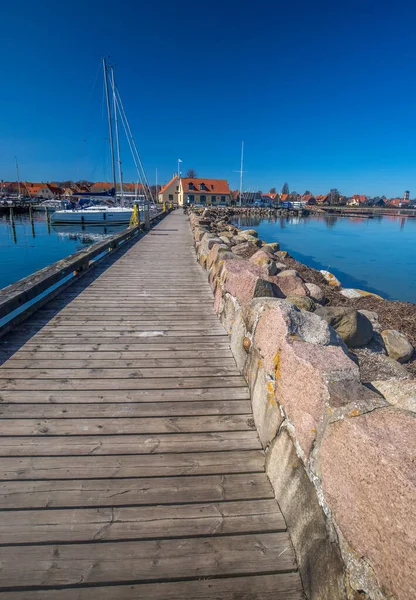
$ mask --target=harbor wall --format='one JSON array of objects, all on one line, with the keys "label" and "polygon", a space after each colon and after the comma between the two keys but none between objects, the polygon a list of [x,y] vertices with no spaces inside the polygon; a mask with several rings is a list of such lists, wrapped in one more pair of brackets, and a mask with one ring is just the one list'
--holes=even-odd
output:
[{"label": "harbor wall", "polygon": [[[416,477],[414,463],[416,453],[415,418],[415,381],[398,367],[400,376],[386,378],[378,385],[364,385],[361,365],[352,351],[354,344],[368,344],[369,319],[363,316],[364,321],[350,311],[339,327],[324,311],[325,298],[316,284],[307,282],[285,263],[287,256],[277,245],[261,242],[254,230],[242,231],[230,224],[224,214],[210,210],[201,215],[193,213],[190,218],[198,261],[207,272],[217,314],[229,334],[234,357],[250,388],[254,421],[266,455],[266,469],[278,502],[287,522],[307,597],[312,600],[393,600],[410,600],[416,597],[416,571],[414,562]],[[398,389],[398,381],[409,392],[400,400],[391,388]],[[345,334],[347,320],[351,329]]]}]

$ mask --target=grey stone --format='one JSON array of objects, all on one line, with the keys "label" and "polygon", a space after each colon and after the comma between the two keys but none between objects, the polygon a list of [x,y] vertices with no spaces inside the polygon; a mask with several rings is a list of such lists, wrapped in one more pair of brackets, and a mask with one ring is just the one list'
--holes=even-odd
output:
[{"label": "grey stone", "polygon": [[291,269],[287,269],[283,271],[282,270],[279,274],[279,277],[296,277],[300,278],[300,277],[299,273],[295,270]]},{"label": "grey stone", "polygon": [[389,329],[381,332],[382,337],[389,357],[401,363],[408,362],[412,356],[414,351],[413,347],[404,334],[396,330]]},{"label": "grey stone", "polygon": [[262,247],[262,249],[269,252],[273,254],[276,254],[280,249],[280,244],[276,242],[272,242],[274,243],[265,243]]},{"label": "grey stone", "polygon": [[258,238],[258,233],[256,230],[252,229],[246,229],[248,230],[243,230],[238,233],[243,236],[248,236],[246,235],[253,237]]},{"label": "grey stone", "polygon": [[416,380],[412,379],[405,380],[397,379],[391,379],[387,380],[377,380],[371,382],[372,387],[381,393],[388,403],[403,410],[407,410],[412,412],[416,412]]},{"label": "grey stone", "polygon": [[354,309],[339,307],[319,307],[315,312],[334,328],[347,345],[352,348],[365,346],[373,337],[373,328],[371,322],[363,315]]},{"label": "grey stone", "polygon": [[[254,245],[247,241],[242,242],[244,243],[240,243],[232,247],[231,251],[238,256],[247,260],[257,252],[258,250],[257,246]],[[233,242],[235,239],[233,237]]]},{"label": "grey stone", "polygon": [[326,298],[324,293],[322,289],[317,285],[313,283],[305,283],[305,285],[309,293],[309,296],[316,302],[320,304],[325,304]]},{"label": "grey stone", "polygon": [[284,516],[295,552],[306,596],[310,600],[344,600],[348,597],[345,586],[343,561],[336,541],[336,536],[319,504],[316,491],[307,474],[301,461],[297,455],[292,441],[287,431],[283,428],[270,446],[266,457],[266,471],[274,490],[278,502]]},{"label": "grey stone", "polygon": [[410,375],[405,367],[391,358],[380,353],[373,352],[368,348],[359,348],[354,350],[354,353],[357,358],[360,369],[360,378],[363,383],[370,383],[374,380],[387,380],[392,378],[403,379],[409,379]]},{"label": "grey stone", "polygon": [[310,312],[314,312],[316,308],[316,305],[312,299],[306,296],[288,295],[285,299],[290,302],[296,306],[300,309]]},{"label": "grey stone", "polygon": [[362,297],[362,294],[353,288],[345,288],[340,291],[340,293],[345,297],[351,299],[358,298]]}]

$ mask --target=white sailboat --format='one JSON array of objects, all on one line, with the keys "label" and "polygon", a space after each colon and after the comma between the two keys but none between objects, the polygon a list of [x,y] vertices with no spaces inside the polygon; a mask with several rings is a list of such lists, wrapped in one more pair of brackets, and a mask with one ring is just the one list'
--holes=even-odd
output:
[{"label": "white sailboat", "polygon": [[[93,225],[114,224],[129,224],[134,208],[124,205],[124,197],[120,153],[118,123],[118,113],[124,128],[139,178],[142,182],[143,188],[146,192],[146,202],[151,214],[157,212],[157,208],[151,193],[147,178],[130,127],[119,92],[115,85],[114,68],[111,66],[111,83],[113,95],[113,108],[117,150],[117,157],[120,186],[120,204],[109,206],[105,204],[72,209],[58,210],[52,214],[51,219],[52,223],[73,224],[89,224]],[[117,203],[117,186],[115,164],[115,158],[113,138],[113,122],[110,101],[108,82],[108,70],[105,58],[103,58],[103,64],[108,120],[113,182],[113,192],[106,195],[109,200],[113,194],[113,199]],[[139,205],[139,209],[143,209],[144,205]],[[84,198],[89,194],[82,194]]]}]

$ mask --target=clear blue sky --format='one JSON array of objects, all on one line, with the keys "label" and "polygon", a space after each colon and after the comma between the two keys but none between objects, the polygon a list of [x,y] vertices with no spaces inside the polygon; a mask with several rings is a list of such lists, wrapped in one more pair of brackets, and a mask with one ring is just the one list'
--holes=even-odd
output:
[{"label": "clear blue sky", "polygon": [[[323,193],[336,186],[344,194],[355,193],[397,195],[408,189],[416,197],[416,42],[414,34],[416,7],[414,1],[368,0],[303,0],[254,2],[231,0],[204,2],[76,0],[69,2],[23,0],[1,3],[0,179],[15,179],[14,156],[18,156],[23,180],[101,179],[110,177],[106,124],[103,112],[103,82],[99,66],[102,55],[110,56],[117,67],[117,80],[149,178],[154,183],[156,166],[162,183],[176,170],[177,158],[181,158],[183,171],[193,166],[200,176],[226,178],[237,188],[241,140],[245,140],[245,187],[265,190],[288,181],[291,190]],[[130,157],[123,151],[126,181],[136,178]]]}]

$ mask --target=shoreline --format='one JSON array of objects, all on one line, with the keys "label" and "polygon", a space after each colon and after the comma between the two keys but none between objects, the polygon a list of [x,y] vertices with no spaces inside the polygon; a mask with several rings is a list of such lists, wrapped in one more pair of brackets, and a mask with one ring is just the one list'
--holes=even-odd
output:
[{"label": "shoreline", "polygon": [[[341,292],[346,290],[355,290],[355,288],[343,288],[342,284],[331,274],[326,278],[321,271],[308,266],[292,257],[289,251],[284,250],[277,253],[276,259],[284,261],[286,269],[296,271],[303,281],[318,286],[323,292],[325,299],[323,306],[327,308],[339,308],[352,309],[369,314],[374,321],[375,336],[371,343],[359,348],[349,350],[360,359],[371,362],[368,356],[362,358],[363,350],[376,355],[387,354],[380,337],[381,332],[385,330],[394,330],[403,333],[415,349],[416,347],[416,303],[396,300],[389,300],[366,290],[359,290],[363,295],[351,298],[344,296]],[[205,209],[208,213],[213,215],[220,223],[226,223],[231,226],[239,233],[249,231],[227,221],[236,213],[234,207],[226,208],[227,207]],[[412,358],[407,362],[400,364],[412,378],[416,376],[416,352],[414,352]],[[273,245],[273,243],[259,240],[259,248]],[[261,213],[265,217],[268,209],[256,209],[256,217]],[[364,371],[368,373],[368,369],[364,364]],[[247,212],[251,209],[239,209]],[[197,212],[203,213],[204,208]]]}]

